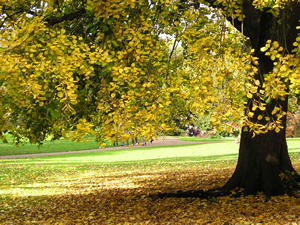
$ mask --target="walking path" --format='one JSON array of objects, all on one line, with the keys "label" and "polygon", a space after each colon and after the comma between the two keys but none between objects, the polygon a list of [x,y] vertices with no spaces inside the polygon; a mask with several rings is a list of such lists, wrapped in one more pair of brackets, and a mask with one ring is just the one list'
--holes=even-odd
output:
[{"label": "walking path", "polygon": [[[197,144],[208,143],[212,143],[212,141],[206,142],[208,141],[183,141],[176,137],[159,137],[159,138],[153,141],[152,143],[145,146],[138,145],[132,146],[128,146],[112,147],[86,150],[72,151],[63,152],[45,153],[28,154],[16,155],[0,156],[0,159],[9,159],[35,157],[47,156],[56,155],[75,154],[79,153],[94,152],[102,151],[117,150],[127,149],[138,148],[144,147],[144,148],[148,147],[159,146],[167,146],[186,145]],[[214,143],[219,142],[223,142],[221,141],[214,141]]]}]

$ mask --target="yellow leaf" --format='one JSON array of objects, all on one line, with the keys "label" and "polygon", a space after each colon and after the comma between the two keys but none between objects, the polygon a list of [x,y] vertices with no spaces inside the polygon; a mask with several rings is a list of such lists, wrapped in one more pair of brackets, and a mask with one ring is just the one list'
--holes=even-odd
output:
[{"label": "yellow leaf", "polygon": [[249,112],[248,115],[251,119],[254,115],[254,113],[253,112]]},{"label": "yellow leaf", "polygon": [[61,98],[64,96],[63,92],[58,92],[58,97]]},{"label": "yellow leaf", "polygon": [[276,41],[273,42],[273,47],[276,48],[280,47],[279,46],[279,43]]},{"label": "yellow leaf", "polygon": [[271,115],[272,114],[273,115],[277,113],[278,110],[279,112],[279,108],[277,107],[275,107],[272,111]]},{"label": "yellow leaf", "polygon": [[260,49],[262,53],[263,52],[264,52],[269,48],[263,47]]}]

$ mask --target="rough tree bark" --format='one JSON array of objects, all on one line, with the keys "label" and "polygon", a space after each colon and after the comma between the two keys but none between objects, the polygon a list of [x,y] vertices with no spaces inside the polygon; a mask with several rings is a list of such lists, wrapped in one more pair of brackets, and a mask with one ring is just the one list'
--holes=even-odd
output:
[{"label": "rough tree bark", "polygon": [[[287,146],[285,134],[286,126],[278,133],[271,131],[265,134],[257,135],[253,138],[251,132],[242,131],[239,152],[239,156],[237,166],[233,175],[224,187],[225,190],[231,190],[235,188],[243,188],[246,193],[252,194],[261,191],[268,195],[275,195],[287,193],[299,188],[297,181],[299,177],[293,167],[289,156]],[[259,72],[256,78],[263,83],[263,75],[273,71],[273,62],[260,51],[260,48],[264,46],[267,40],[278,41],[285,49],[286,53],[291,53],[292,45],[296,38],[297,34],[296,26],[300,18],[300,6],[297,1],[290,3],[288,7],[281,11],[280,16],[277,18],[267,11],[262,11],[255,9],[252,5],[252,1],[243,0],[243,9],[246,17],[242,24],[235,20],[235,27],[241,31],[243,26],[244,33],[250,40],[252,46],[255,50],[255,55],[259,60]],[[288,100],[284,101],[273,101],[267,107],[267,111],[271,112],[275,104],[280,105],[286,113]],[[257,110],[254,117],[261,113]],[[284,118],[282,123],[286,124],[286,118]]]}]

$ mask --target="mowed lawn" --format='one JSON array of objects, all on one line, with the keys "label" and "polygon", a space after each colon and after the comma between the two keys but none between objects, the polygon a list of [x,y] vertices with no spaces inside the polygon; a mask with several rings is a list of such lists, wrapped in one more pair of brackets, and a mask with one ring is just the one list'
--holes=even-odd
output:
[{"label": "mowed lawn", "polygon": [[[299,224],[299,198],[284,196],[273,197],[266,203],[263,195],[239,197],[240,198],[223,197],[207,200],[195,198],[151,198],[150,196],[162,192],[171,192],[203,189],[207,190],[224,184],[234,171],[237,157],[238,145],[232,142],[224,143],[213,143],[185,146],[139,148],[124,150],[105,151],[89,153],[81,153],[47,157],[0,160],[0,224]],[[300,139],[288,140],[290,155],[296,169],[300,173]]]},{"label": "mowed lawn", "polygon": [[[6,134],[7,140],[8,138],[9,143],[3,143],[0,139],[0,156],[16,155],[29,154],[43,153],[66,152],[70,152],[84,150],[95,149],[99,149],[99,144],[95,141],[95,137],[93,136],[88,137],[84,138],[83,142],[76,142],[69,140],[64,139],[52,141],[48,140],[44,141],[42,145],[37,145],[28,143],[22,145],[16,146],[12,144],[12,137]],[[223,142],[235,142],[235,138],[219,138],[209,137],[205,138],[189,137],[178,137],[179,140],[184,141],[199,141],[208,143]],[[299,148],[300,138],[287,138],[290,150],[295,150],[298,146]],[[112,145],[107,140],[106,147],[111,147]],[[235,148],[230,147],[230,150],[237,149]]]},{"label": "mowed lawn", "polygon": [[33,144],[28,143],[17,146],[12,144],[12,138],[8,135],[6,135],[9,142],[4,144],[1,140],[0,142],[0,156],[12,155],[31,154],[39,153],[58,152],[76,151],[80,150],[95,149],[99,148],[99,144],[95,141],[95,137],[88,137],[84,139],[84,142],[74,142],[70,140],[64,140],[64,139],[52,141],[48,140],[44,141],[44,143],[40,146]]}]

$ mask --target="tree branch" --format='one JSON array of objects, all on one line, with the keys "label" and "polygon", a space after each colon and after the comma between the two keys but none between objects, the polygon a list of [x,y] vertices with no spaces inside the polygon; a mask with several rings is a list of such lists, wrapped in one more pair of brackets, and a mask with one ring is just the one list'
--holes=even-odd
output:
[{"label": "tree branch", "polygon": [[37,16],[37,13],[31,10],[31,9],[19,7],[20,8],[14,8],[4,5],[2,8],[2,12],[11,11],[15,12],[14,15],[20,13],[25,13],[35,16]]},{"label": "tree branch", "polygon": [[46,23],[51,26],[55,25],[62,22],[71,20],[80,18],[81,17],[86,13],[86,12],[85,8],[82,8],[77,11],[67,14],[64,15],[60,17],[49,17],[45,19]]},{"label": "tree branch", "polygon": [[169,63],[171,61],[172,57],[177,45],[177,35],[175,39],[170,53],[168,59]]},{"label": "tree branch", "polygon": [[[51,16],[45,18],[45,22],[50,26],[52,26],[65,21],[68,21],[82,17],[86,12],[85,8],[79,8],[77,11],[66,14],[59,17]],[[4,5],[2,8],[3,13],[4,12],[7,11],[14,12],[13,16],[14,15],[20,13],[25,13],[29,14],[33,16],[38,16],[38,14],[30,9],[24,7],[24,8],[21,7],[17,8],[13,8],[9,6]]]}]

